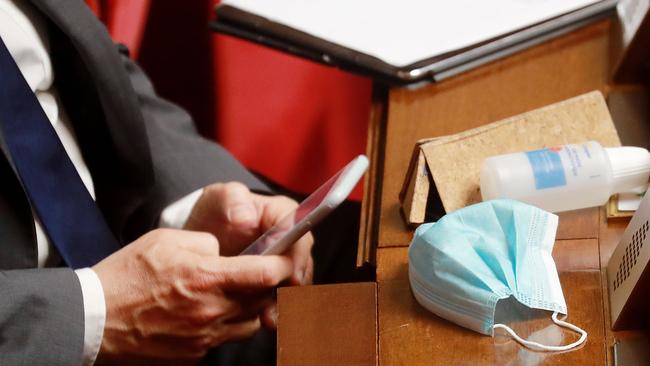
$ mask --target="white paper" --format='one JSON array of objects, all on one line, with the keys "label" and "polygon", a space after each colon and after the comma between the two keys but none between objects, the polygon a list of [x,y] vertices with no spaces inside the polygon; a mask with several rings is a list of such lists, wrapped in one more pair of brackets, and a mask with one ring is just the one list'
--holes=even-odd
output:
[{"label": "white paper", "polygon": [[377,0],[329,0],[325,1],[295,0],[223,0],[221,4],[227,4],[337,44],[378,58],[389,64],[399,67],[462,48],[508,33],[598,2],[601,0],[457,0],[444,1],[434,0],[403,0],[399,1]]}]

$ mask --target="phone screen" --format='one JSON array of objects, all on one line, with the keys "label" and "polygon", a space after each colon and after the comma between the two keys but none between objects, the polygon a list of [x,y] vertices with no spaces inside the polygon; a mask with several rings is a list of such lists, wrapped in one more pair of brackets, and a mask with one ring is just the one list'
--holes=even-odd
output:
[{"label": "phone screen", "polygon": [[293,243],[302,237],[318,221],[327,215],[337,205],[330,206],[329,198],[330,194],[342,185],[346,174],[355,164],[358,177],[353,177],[354,181],[349,189],[346,188],[345,196],[347,196],[365,170],[367,165],[367,160],[364,156],[360,165],[364,168],[359,170],[359,163],[354,161],[340,171],[329,179],[313,193],[308,197],[292,212],[281,220],[244,250],[240,255],[265,254],[279,254],[283,252]]}]

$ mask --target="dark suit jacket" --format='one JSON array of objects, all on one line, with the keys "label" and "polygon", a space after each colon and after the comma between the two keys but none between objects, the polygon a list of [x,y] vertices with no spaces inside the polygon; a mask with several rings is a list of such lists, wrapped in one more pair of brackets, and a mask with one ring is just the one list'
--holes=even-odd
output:
[{"label": "dark suit jacket", "polygon": [[[148,79],[128,57],[124,47],[114,45],[106,31],[81,0],[30,0],[49,21],[48,31],[55,74],[55,84],[74,127],[80,147],[94,180],[97,202],[112,230],[124,245],[155,226],[162,209],[173,201],[211,182],[237,180],[262,191],[265,187],[219,146],[198,136],[190,116],[178,107],[158,97]],[[84,338],[82,293],[76,276],[70,268],[35,269],[37,256],[33,220],[28,200],[12,168],[4,143],[0,143],[3,152],[0,156],[0,364],[25,364],[72,365],[80,363]]]}]

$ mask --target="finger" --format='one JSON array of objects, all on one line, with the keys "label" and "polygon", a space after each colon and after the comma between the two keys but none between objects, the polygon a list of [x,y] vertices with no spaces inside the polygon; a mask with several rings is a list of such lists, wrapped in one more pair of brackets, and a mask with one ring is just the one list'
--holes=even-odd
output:
[{"label": "finger", "polygon": [[220,324],[217,329],[212,346],[216,346],[228,342],[238,341],[252,337],[261,327],[261,321],[259,316],[255,316],[255,317],[235,323],[225,324]]},{"label": "finger", "polygon": [[273,302],[263,309],[260,319],[262,324],[266,329],[273,330],[277,329],[278,320],[278,316],[277,303]]},{"label": "finger", "polygon": [[[212,281],[215,286],[225,290],[258,289],[266,289],[275,287],[281,282],[289,278],[293,272],[293,263],[289,258],[282,256],[268,255],[270,256],[250,256],[220,257],[211,265],[216,267],[212,274]],[[208,258],[202,258],[203,261],[208,261]],[[203,266],[207,266],[204,262]]]},{"label": "finger", "polygon": [[215,236],[209,233],[193,231],[172,229],[164,228],[166,229],[157,229],[150,232],[145,235],[148,241],[156,245],[174,245],[178,247],[200,255],[207,255],[218,256],[220,251],[219,242]]},{"label": "finger", "polygon": [[314,274],[313,268],[314,264],[313,262],[313,258],[310,256],[308,259],[308,263],[307,268],[304,274],[301,285],[308,285],[313,283],[313,272]]},{"label": "finger", "polygon": [[237,291],[238,292],[230,291],[227,296],[231,299],[239,304],[240,308],[237,313],[224,318],[224,323],[233,323],[252,318],[257,316],[271,303],[275,302],[275,298],[273,296],[274,292],[270,289],[262,292],[258,291],[253,292]]},{"label": "finger", "polygon": [[193,231],[182,231],[183,237],[178,237],[178,244],[179,246],[202,256],[220,256],[220,247],[218,239],[212,233]]},{"label": "finger", "polygon": [[[162,334],[158,334],[147,337],[146,346],[139,347],[138,351],[139,355],[135,356],[133,365],[150,364],[154,361],[158,364],[159,360],[165,359],[186,360],[185,363],[189,360],[197,360],[204,356],[212,345],[213,340],[213,336],[181,336]],[[145,361],[149,358],[151,360]]]},{"label": "finger", "polygon": [[294,271],[290,280],[290,284],[295,285],[301,285],[306,283],[305,279],[307,272],[311,270],[310,266],[312,265],[311,256],[311,250],[314,242],[313,235],[309,232],[299,239],[291,248],[287,255],[293,260],[294,266]]},{"label": "finger", "polygon": [[[244,308],[244,304],[221,294],[205,293],[193,294],[192,298],[187,298],[184,304],[171,308],[165,308],[165,304],[150,307],[137,313],[134,317],[139,324],[146,324],[146,328],[141,331],[142,335],[146,337],[161,334],[174,335],[180,337],[191,337],[201,333],[201,329],[209,329],[215,322],[226,321],[226,319],[235,318],[251,312]],[[267,301],[253,304],[257,311],[261,309]]]},{"label": "finger", "polygon": [[285,196],[267,196],[257,195],[257,200],[261,205],[261,210],[262,208],[260,226],[263,230],[267,230],[278,223],[297,208],[298,204],[293,200]]},{"label": "finger", "polygon": [[[168,366],[192,366],[197,364],[205,354],[195,357],[182,357],[178,355],[173,355],[165,358],[161,355],[144,356],[138,355],[129,355],[128,361],[120,359],[119,364],[123,366],[136,366],[145,365]],[[167,354],[172,350],[168,347],[163,347]],[[172,342],[177,345],[178,345],[178,342]],[[106,364],[110,364],[110,362],[106,362]]]},{"label": "finger", "polygon": [[259,222],[259,214],[251,192],[246,186],[238,182],[230,182],[230,183],[210,185],[206,189],[206,197],[213,206],[215,216],[215,220],[232,225],[240,229],[256,228]]},{"label": "finger", "polygon": [[188,336],[160,334],[149,336],[150,344],[141,351],[144,356],[164,358],[176,357],[182,359],[200,359],[211,348],[227,342],[237,341],[251,337],[261,328],[261,323],[259,315],[235,323],[227,324],[216,322],[211,329],[207,329],[203,334],[196,334]]}]

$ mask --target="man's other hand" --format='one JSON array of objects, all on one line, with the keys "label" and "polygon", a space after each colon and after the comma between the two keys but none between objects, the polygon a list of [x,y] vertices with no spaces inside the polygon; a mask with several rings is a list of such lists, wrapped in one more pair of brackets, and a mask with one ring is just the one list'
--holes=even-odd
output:
[{"label": "man's other hand", "polygon": [[[216,236],[219,241],[222,255],[227,256],[237,255],[258,237],[293,211],[299,205],[293,200],[284,196],[266,196],[253,193],[243,184],[236,182],[229,183],[218,183],[205,187],[202,195],[194,206],[185,226],[188,230],[209,232]],[[311,248],[313,244],[313,237],[311,233],[307,233],[293,245],[285,255],[292,259],[294,266],[294,271],[289,284],[298,285],[311,283],[313,272],[313,263],[311,255]]]},{"label": "man's other hand", "polygon": [[225,342],[238,340],[252,336],[264,322],[268,326],[274,326],[272,289],[290,277],[294,271],[291,259],[284,256],[248,256],[222,257],[218,240],[212,234],[168,229],[159,229],[149,233],[105,259],[93,267],[103,286],[107,312],[103,339],[97,363],[127,364],[132,363],[177,364],[192,363],[199,359],[211,348]]}]

